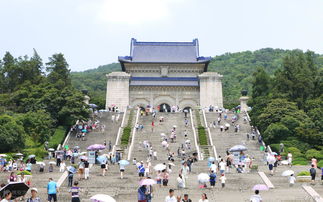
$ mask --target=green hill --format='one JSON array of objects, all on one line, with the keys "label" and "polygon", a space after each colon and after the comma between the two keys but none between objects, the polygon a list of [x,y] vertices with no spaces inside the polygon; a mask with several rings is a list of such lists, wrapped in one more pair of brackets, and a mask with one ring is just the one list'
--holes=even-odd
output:
[{"label": "green hill", "polygon": [[[266,48],[254,51],[246,51],[234,53],[225,53],[225,54],[213,57],[213,58],[209,65],[209,71],[216,71],[223,75],[223,86],[224,100],[226,105],[237,104],[240,96],[240,91],[245,88],[251,92],[251,86],[252,74],[256,69],[258,67],[263,67],[269,75],[273,75],[276,70],[282,66],[283,57],[290,53],[292,51],[290,50]],[[83,72],[72,72],[72,84],[78,89],[88,89],[93,102],[95,102],[104,107],[105,94],[106,88],[106,78],[105,74],[114,71],[121,71],[121,67],[118,63],[106,64],[95,69],[87,70]],[[316,55],[315,61],[322,69],[323,65],[323,55]]]}]

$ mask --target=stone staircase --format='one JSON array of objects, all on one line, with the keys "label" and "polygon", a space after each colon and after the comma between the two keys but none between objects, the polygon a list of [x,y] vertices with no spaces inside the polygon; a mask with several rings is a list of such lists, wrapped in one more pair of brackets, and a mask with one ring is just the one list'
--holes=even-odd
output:
[{"label": "stone staircase", "polygon": [[[260,145],[258,144],[257,137],[252,141],[250,135],[250,140],[247,140],[247,133],[251,133],[251,128],[248,122],[243,122],[243,114],[235,114],[231,112],[227,113],[228,117],[226,121],[223,118],[224,113],[222,113],[222,119],[220,125],[225,125],[223,124],[229,123],[230,125],[229,130],[225,132],[221,132],[219,126],[214,127],[210,127],[210,123],[217,120],[219,114],[215,112],[206,112],[206,117],[207,123],[210,128],[211,133],[213,141],[217,151],[217,154],[222,157],[226,157],[226,151],[232,147],[236,145],[245,145],[248,149],[246,152],[249,156],[255,158],[255,163],[259,165],[263,165],[264,153],[260,151]],[[238,115],[238,120],[234,123],[240,125],[240,132],[235,132],[231,122],[233,115]]]}]

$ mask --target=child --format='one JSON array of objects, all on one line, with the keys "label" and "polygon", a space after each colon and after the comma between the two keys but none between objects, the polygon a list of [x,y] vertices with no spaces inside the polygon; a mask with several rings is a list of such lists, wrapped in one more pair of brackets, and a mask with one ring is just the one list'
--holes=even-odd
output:
[{"label": "child", "polygon": [[295,183],[296,179],[292,173],[291,176],[289,178],[289,186],[292,187]]},{"label": "child", "polygon": [[221,184],[223,189],[225,186],[225,184],[226,178],[224,174],[223,172],[220,178]]}]

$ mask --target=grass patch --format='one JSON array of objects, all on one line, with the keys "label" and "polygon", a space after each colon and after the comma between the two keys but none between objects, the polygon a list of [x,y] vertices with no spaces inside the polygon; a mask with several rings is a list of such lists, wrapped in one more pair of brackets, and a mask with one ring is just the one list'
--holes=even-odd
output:
[{"label": "grass patch", "polygon": [[49,148],[53,148],[56,149],[58,145],[62,143],[64,141],[66,134],[66,128],[62,126],[59,126],[55,131],[53,136],[50,138],[49,143]]},{"label": "grass patch", "polygon": [[302,171],[298,173],[297,176],[310,176],[310,172],[308,171]]},{"label": "grass patch", "polygon": [[132,122],[133,114],[133,110],[131,110],[129,115],[129,119],[128,120],[127,125],[123,130],[123,132],[121,138],[121,145],[128,145],[130,139],[132,128]]},{"label": "grass patch", "polygon": [[306,161],[302,160],[295,160],[291,162],[293,163],[291,164],[296,165],[308,165],[308,161],[304,160]]},{"label": "grass patch", "polygon": [[203,126],[199,125],[198,128],[198,133],[199,141],[200,145],[208,145],[207,137],[205,128]]}]

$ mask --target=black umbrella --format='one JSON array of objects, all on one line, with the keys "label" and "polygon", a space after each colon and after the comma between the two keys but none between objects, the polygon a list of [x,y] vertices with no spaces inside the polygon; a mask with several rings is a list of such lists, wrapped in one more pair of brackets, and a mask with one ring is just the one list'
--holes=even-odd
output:
[{"label": "black umbrella", "polygon": [[12,194],[11,200],[12,200],[21,196],[24,196],[27,192],[29,188],[29,186],[23,182],[12,182],[3,187],[0,191],[0,196],[4,197],[6,193],[8,193],[9,190]]}]

